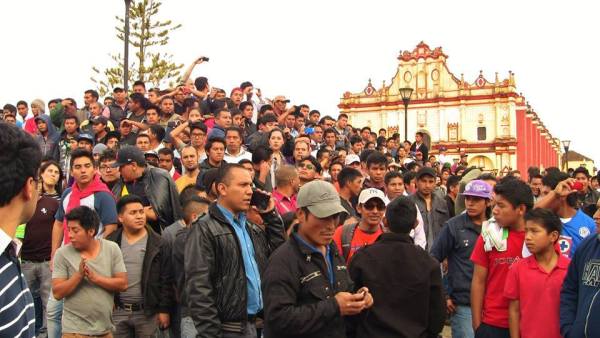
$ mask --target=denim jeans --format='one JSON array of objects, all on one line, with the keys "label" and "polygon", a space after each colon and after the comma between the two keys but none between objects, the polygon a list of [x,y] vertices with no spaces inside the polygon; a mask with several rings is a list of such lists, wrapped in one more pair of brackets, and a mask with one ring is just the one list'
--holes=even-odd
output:
[{"label": "denim jeans", "polygon": [[[247,323],[244,328],[244,333],[238,333],[228,332],[222,331],[222,338],[257,338],[257,334],[256,327],[254,323]],[[194,338],[198,335],[193,321],[191,317],[182,317],[181,322],[181,338]]]},{"label": "denim jeans", "polygon": [[115,328],[113,334],[115,338],[135,338],[133,337],[142,338],[154,338],[159,330],[154,316],[147,317],[142,310],[134,311],[129,311],[122,309],[115,309],[113,312],[113,321]]},{"label": "denim jeans", "polygon": [[472,320],[471,309],[469,306],[461,305],[456,305],[456,312],[452,315],[450,319],[451,323],[452,335],[453,338],[473,338],[474,334],[472,326]]},{"label": "denim jeans", "polygon": [[475,333],[475,338],[510,338],[509,328],[503,328],[497,327],[483,323],[478,327]]},{"label": "denim jeans", "polygon": [[36,312],[36,318],[42,318],[42,320],[38,337],[46,337],[46,309],[51,287],[51,272],[49,266],[49,262],[35,262],[23,260],[21,265],[22,267],[22,271],[30,290],[32,294],[40,298],[42,311],[39,317]]},{"label": "denim jeans", "polygon": [[62,318],[63,304],[63,300],[56,300],[53,296],[51,292],[47,304],[47,328],[48,338],[62,338]]}]

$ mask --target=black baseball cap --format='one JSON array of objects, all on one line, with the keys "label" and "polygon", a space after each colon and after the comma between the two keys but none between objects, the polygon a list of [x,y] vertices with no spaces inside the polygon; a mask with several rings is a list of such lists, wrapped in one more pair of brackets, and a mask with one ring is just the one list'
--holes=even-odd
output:
[{"label": "black baseball cap", "polygon": [[117,161],[111,166],[114,168],[120,167],[128,164],[135,163],[139,165],[145,165],[146,161],[145,157],[142,151],[136,147],[132,146],[125,146],[119,150],[117,156]]},{"label": "black baseball cap", "polygon": [[434,178],[437,176],[437,175],[434,169],[429,167],[422,167],[417,173],[416,178],[419,179],[423,177],[424,176],[430,176]]},{"label": "black baseball cap", "polygon": [[206,170],[203,175],[198,175],[196,182],[196,188],[199,190],[204,191],[208,193],[212,187],[213,184],[217,179],[220,173],[220,169],[218,168],[212,168],[207,170]]},{"label": "black baseball cap", "polygon": [[93,136],[87,133],[82,133],[77,136],[77,141],[80,142],[78,141],[84,140],[88,141],[93,145],[95,142],[95,140]]},{"label": "black baseball cap", "polygon": [[98,124],[102,124],[107,125],[108,121],[108,120],[106,117],[102,116],[97,116],[90,119],[91,124],[95,125]]}]

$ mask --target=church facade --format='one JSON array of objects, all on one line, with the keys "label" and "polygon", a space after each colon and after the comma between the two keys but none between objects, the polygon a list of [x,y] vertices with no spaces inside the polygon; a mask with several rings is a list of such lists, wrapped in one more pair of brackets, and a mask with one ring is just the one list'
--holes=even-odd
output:
[{"label": "church facade", "polygon": [[552,136],[536,113],[529,105],[522,94],[517,91],[514,73],[509,71],[507,78],[500,79],[497,72],[494,80],[487,80],[482,73],[472,82],[466,81],[463,76],[457,77],[448,68],[446,62],[448,57],[440,47],[432,49],[422,41],[413,51],[404,51],[398,57],[399,62],[396,73],[388,86],[385,82],[378,89],[369,81],[363,91],[357,93],[345,92],[339,104],[340,112],[348,115],[350,124],[354,126],[370,126],[373,131],[383,128],[388,129],[388,135],[398,131],[403,141],[406,137],[404,133],[404,105],[398,89],[408,87],[413,89],[408,109],[408,140],[414,140],[414,134],[419,131],[425,134],[425,141],[435,155],[442,146],[447,148],[447,155],[458,157],[462,151],[468,155],[469,163],[489,171],[517,169],[525,174],[529,166],[547,167],[558,166],[561,155],[560,141]]}]

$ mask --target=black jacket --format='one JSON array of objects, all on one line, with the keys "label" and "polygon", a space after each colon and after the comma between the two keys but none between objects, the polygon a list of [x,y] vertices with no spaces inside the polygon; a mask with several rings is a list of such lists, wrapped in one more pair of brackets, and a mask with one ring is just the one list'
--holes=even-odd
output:
[{"label": "black jacket", "polygon": [[429,150],[427,146],[423,143],[417,148],[417,145],[415,141],[411,146],[410,150],[411,152],[415,152],[420,151],[423,155],[423,159],[424,161],[428,160]]},{"label": "black jacket", "polygon": [[470,306],[470,296],[471,284],[474,267],[470,257],[481,231],[481,227],[474,224],[466,213],[464,213],[450,219],[443,227],[439,236],[434,243],[430,251],[431,255],[440,262],[447,258],[448,260],[448,289],[450,298],[458,305]]},{"label": "black jacket", "polygon": [[346,337],[345,319],[341,315],[335,296],[339,292],[350,292],[352,288],[352,282],[349,277],[344,260],[339,254],[333,243],[329,244],[333,259],[334,281],[332,286],[328,278],[329,274],[325,260],[321,253],[316,253],[298,240],[294,235],[274,253],[270,259],[262,280],[265,309],[264,333],[266,338],[288,338],[296,337],[311,338]]},{"label": "black jacket", "polygon": [[438,237],[444,223],[450,218],[447,203],[443,196],[436,192],[431,193],[431,210],[430,217],[427,216],[428,211],[427,210],[426,202],[420,193],[417,192],[409,197],[418,207],[424,222],[424,229],[427,240],[427,249],[430,250],[434,242]]},{"label": "black jacket", "polygon": [[[232,226],[227,220],[214,202],[209,208],[208,214],[197,220],[191,225],[185,245],[184,257],[185,289],[189,312],[199,333],[197,337],[222,337],[222,330],[241,332],[243,324],[247,321],[247,289],[245,269],[239,241]],[[261,277],[266,267],[269,255],[285,240],[284,224],[274,209],[272,212],[261,214],[265,225],[265,230],[251,222],[246,222],[246,228],[254,245],[255,258]]]},{"label": "black jacket", "polygon": [[370,311],[359,314],[354,320],[356,337],[437,338],[443,327],[445,318],[445,303],[442,296],[441,272],[439,263],[421,248],[415,245],[408,234],[383,233],[375,243],[356,252],[350,264],[349,271],[356,288],[367,286],[374,299],[374,305]]},{"label": "black jacket", "polygon": [[[141,179],[144,180],[146,196],[157,215],[160,229],[154,229],[159,231],[178,220],[183,218],[183,214],[179,200],[179,196],[175,184],[167,171],[155,167],[147,166]],[[113,195],[120,199],[124,184],[121,178],[112,188]]]},{"label": "black jacket", "polygon": [[[173,281],[166,266],[161,258],[161,237],[147,226],[148,237],[146,246],[146,250],[143,261],[141,285],[142,293],[144,300],[144,315],[149,316],[159,313],[169,313],[169,309],[173,306],[174,296],[172,290]],[[107,239],[117,243],[120,248],[122,240],[123,228],[119,227],[116,231],[109,235]],[[115,304],[120,305],[119,294],[115,294]]]}]

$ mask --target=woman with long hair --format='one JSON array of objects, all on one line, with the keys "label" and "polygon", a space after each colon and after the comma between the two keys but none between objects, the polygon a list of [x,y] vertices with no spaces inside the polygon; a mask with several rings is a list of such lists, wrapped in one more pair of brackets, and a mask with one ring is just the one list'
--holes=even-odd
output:
[{"label": "woman with long hair", "polygon": [[41,195],[44,195],[52,197],[58,200],[61,196],[62,192],[62,184],[63,174],[61,169],[58,163],[54,161],[45,161],[40,168],[40,181],[41,187],[40,191]]},{"label": "woman with long hair", "polygon": [[280,166],[286,163],[285,158],[282,152],[283,147],[285,143],[285,139],[282,129],[275,128],[269,132],[268,137],[269,147],[273,152],[272,157],[271,176],[272,182],[272,186],[275,187],[275,173]]}]

